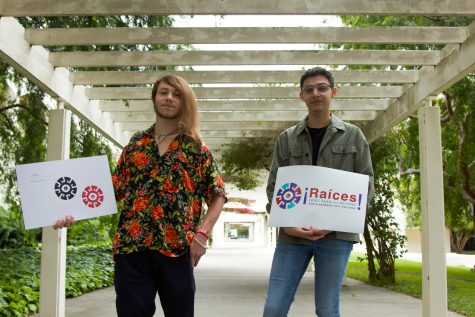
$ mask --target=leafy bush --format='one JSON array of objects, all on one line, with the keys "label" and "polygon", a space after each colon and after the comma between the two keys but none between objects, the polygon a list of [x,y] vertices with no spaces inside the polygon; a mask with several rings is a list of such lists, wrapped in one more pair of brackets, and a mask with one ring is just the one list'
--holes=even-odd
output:
[{"label": "leafy bush", "polygon": [[23,233],[21,229],[22,224],[20,220],[11,212],[7,212],[5,209],[0,206],[0,248],[4,248],[17,247],[22,245],[23,239]]},{"label": "leafy bush", "polygon": [[398,156],[393,153],[397,153],[397,137],[394,133],[390,132],[371,144],[371,149],[374,171],[374,179],[375,193],[371,203],[371,208],[366,221],[364,233],[364,237],[366,245],[369,277],[372,283],[378,283],[383,285],[395,283],[395,260],[403,254],[406,237],[401,234],[398,223],[395,221],[392,211],[394,204],[394,197],[395,193],[394,188],[398,183],[397,173],[398,169]]},{"label": "leafy bush", "polygon": [[0,206],[0,249],[11,248],[36,247],[38,245],[37,241],[41,239],[41,229],[35,229],[25,230],[23,224],[21,212],[18,206],[5,209]]},{"label": "leafy bush", "polygon": [[105,216],[96,218],[80,220],[75,222],[74,226],[68,228],[67,237],[67,242],[68,246],[73,246],[96,245],[100,242],[111,246],[112,240],[109,234],[110,230],[111,232],[112,215]]},{"label": "leafy bush", "polygon": [[114,268],[114,263],[112,257],[112,251],[109,244],[107,247],[83,247],[68,248],[67,264],[66,269],[66,297],[76,297],[91,291],[109,286],[113,284]]},{"label": "leafy bush", "polygon": [[[41,250],[30,248],[22,248],[20,249],[8,249],[0,250],[0,285],[0,317],[13,316],[24,316],[38,312],[39,298],[39,288],[40,282],[39,277]],[[66,297],[75,297],[94,290],[109,286],[113,284],[113,262],[111,254],[111,249],[108,244],[107,246],[94,246],[68,247],[67,252],[66,283]]]},{"label": "leafy bush", "polygon": [[39,291],[39,284],[40,251],[36,249],[23,248],[19,249],[0,250],[0,265],[2,269],[0,272],[0,316],[24,316],[38,311]]}]

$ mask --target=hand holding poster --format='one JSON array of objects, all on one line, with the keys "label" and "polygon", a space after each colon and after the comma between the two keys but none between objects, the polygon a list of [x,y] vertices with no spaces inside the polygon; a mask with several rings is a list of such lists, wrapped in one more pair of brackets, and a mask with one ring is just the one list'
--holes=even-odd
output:
[{"label": "hand holding poster", "polygon": [[320,229],[358,233],[363,233],[366,210],[369,176],[328,168],[316,166],[297,165],[278,168],[269,221],[269,226],[286,227],[312,227]]},{"label": "hand holding poster", "polygon": [[98,156],[78,159],[50,161],[16,166],[16,171],[25,228],[29,229],[52,225],[59,219],[72,214],[76,220],[85,219],[115,213],[117,210],[107,156]]}]

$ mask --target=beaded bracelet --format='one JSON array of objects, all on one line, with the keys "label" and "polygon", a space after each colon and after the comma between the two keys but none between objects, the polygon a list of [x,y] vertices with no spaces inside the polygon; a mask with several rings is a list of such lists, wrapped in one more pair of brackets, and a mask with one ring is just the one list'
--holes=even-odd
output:
[{"label": "beaded bracelet", "polygon": [[201,228],[197,228],[196,233],[200,233],[204,235],[208,240],[209,237],[209,231],[208,231],[205,229]]},{"label": "beaded bracelet", "polygon": [[201,243],[198,239],[194,238],[194,241],[199,245],[205,249],[209,249],[207,248],[209,247]]}]

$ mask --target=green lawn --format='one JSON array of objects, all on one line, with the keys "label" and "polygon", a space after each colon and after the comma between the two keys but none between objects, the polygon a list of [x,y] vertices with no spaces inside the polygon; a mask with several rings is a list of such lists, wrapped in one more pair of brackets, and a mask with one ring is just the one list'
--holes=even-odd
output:
[{"label": "green lawn", "polygon": [[[447,267],[448,301],[448,309],[468,317],[475,317],[475,273],[471,272],[470,268],[462,267]],[[418,298],[422,298],[422,283],[421,279],[422,271],[422,263],[413,261],[401,260],[396,260],[396,284],[391,286],[385,286],[386,288]],[[347,276],[364,282],[369,284],[368,275],[367,262],[359,262],[357,258],[363,254],[352,254],[347,271]]]}]

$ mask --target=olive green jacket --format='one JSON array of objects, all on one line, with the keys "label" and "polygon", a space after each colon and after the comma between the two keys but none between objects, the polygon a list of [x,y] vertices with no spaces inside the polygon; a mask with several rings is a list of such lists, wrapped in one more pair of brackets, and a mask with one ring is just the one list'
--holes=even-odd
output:
[{"label": "olive green jacket", "polygon": [[[373,170],[368,143],[360,129],[354,125],[344,122],[332,114],[330,126],[328,126],[319,150],[317,164],[319,166],[337,169],[352,172],[369,175],[370,179],[368,193],[368,201],[369,203],[374,193]],[[266,190],[268,199],[267,210],[269,213],[274,192],[276,176],[278,168],[282,166],[303,165],[312,165],[312,144],[311,137],[306,126],[306,122],[307,118],[304,119],[296,125],[287,129],[280,134],[276,142]],[[332,232],[325,237],[327,238],[338,239],[359,242],[359,235],[354,233],[338,232]],[[278,238],[278,242],[284,242],[308,244],[312,241],[287,235],[283,230],[279,230]]]}]

